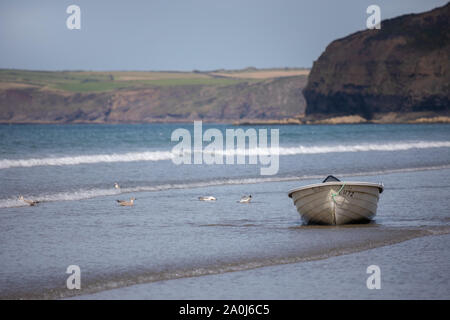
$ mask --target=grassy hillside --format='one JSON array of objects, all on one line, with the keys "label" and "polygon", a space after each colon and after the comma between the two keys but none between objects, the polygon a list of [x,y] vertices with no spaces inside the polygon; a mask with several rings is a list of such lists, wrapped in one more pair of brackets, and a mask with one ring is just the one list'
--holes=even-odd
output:
[{"label": "grassy hillside", "polygon": [[107,91],[124,88],[144,88],[150,86],[166,86],[189,85],[231,85],[242,81],[242,79],[237,79],[220,77],[216,77],[207,73],[161,72],[108,72],[66,71],[53,72],[43,71],[9,70],[0,70],[0,82],[16,83],[37,86],[50,89],[57,89],[74,92],[96,92]]},{"label": "grassy hillside", "polygon": [[109,72],[65,71],[52,72],[44,71],[10,70],[0,70],[0,122],[14,123],[19,122],[141,122],[164,121],[189,121],[193,119],[203,119],[207,121],[230,121],[244,119],[280,118],[293,116],[304,113],[305,104],[301,91],[306,84],[308,70],[300,69],[271,69],[259,70],[250,68],[244,70],[201,72],[151,72],[113,71]]}]

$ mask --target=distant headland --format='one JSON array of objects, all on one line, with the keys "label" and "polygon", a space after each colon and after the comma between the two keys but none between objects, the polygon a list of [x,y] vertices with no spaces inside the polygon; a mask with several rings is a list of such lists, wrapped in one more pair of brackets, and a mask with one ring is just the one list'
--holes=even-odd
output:
[{"label": "distant headland", "polygon": [[444,6],[421,14],[410,14],[383,21],[380,29],[361,31],[332,42],[314,64],[312,69],[294,68],[225,70],[181,72],[167,71],[33,71],[9,69],[0,69],[0,123],[130,123],[189,122],[195,120],[241,124],[324,124],[377,123],[450,123],[450,3]]}]

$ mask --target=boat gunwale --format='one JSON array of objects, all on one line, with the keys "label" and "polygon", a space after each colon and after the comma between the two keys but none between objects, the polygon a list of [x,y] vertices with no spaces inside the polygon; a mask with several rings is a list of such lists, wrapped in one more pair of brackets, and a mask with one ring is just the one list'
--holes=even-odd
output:
[{"label": "boat gunwale", "polygon": [[291,199],[293,193],[304,190],[309,189],[320,187],[329,186],[341,186],[345,184],[345,186],[354,186],[373,187],[377,187],[379,190],[380,195],[382,193],[384,189],[384,185],[381,183],[360,182],[356,181],[351,181],[347,182],[341,181],[332,181],[334,182],[329,182],[312,184],[297,188],[289,190],[288,195]]}]

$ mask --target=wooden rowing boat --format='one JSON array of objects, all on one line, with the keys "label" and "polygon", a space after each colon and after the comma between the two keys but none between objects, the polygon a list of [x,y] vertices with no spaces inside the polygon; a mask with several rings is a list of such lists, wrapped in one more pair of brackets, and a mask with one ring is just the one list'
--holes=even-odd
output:
[{"label": "wooden rowing boat", "polygon": [[290,190],[288,194],[292,198],[297,210],[302,218],[306,223],[317,224],[339,225],[344,224],[370,221],[376,214],[379,195],[383,192],[384,186],[380,183],[358,182],[343,182],[329,175],[323,183],[314,184]]}]

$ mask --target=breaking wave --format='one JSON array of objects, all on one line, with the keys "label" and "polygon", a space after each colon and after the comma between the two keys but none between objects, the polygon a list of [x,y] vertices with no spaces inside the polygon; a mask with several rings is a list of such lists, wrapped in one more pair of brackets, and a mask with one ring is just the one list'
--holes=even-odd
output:
[{"label": "breaking wave", "polygon": [[346,145],[322,146],[304,146],[284,148],[280,148],[280,155],[312,154],[330,153],[349,152],[381,151],[398,151],[414,149],[441,148],[439,147],[450,147],[450,141],[422,141],[418,142],[389,143],[383,144],[368,144]]},{"label": "breaking wave", "polygon": [[80,155],[72,156],[40,158],[22,159],[4,159],[0,160],[0,169],[4,169],[16,167],[54,166],[76,165],[83,164],[92,164],[101,163],[122,162],[151,161],[170,160],[173,156],[172,152],[168,151],[149,151],[147,152],[134,152],[119,154]]},{"label": "breaking wave", "polygon": [[[378,144],[329,145],[321,146],[305,146],[270,148],[236,149],[232,150],[216,151],[216,154],[225,156],[234,155],[243,155],[247,156],[254,155],[265,155],[278,154],[281,156],[319,154],[376,151],[398,151],[414,149],[421,149],[450,147],[450,141],[421,141],[417,142],[409,142]],[[87,164],[122,162],[153,161],[171,160],[177,155],[171,151],[167,151],[157,150],[158,151],[132,152],[117,154],[80,155],[72,156],[54,157],[21,159],[0,159],[0,169],[5,169],[19,167],[52,166],[61,166]],[[202,152],[212,154],[213,152],[204,151]]]}]

